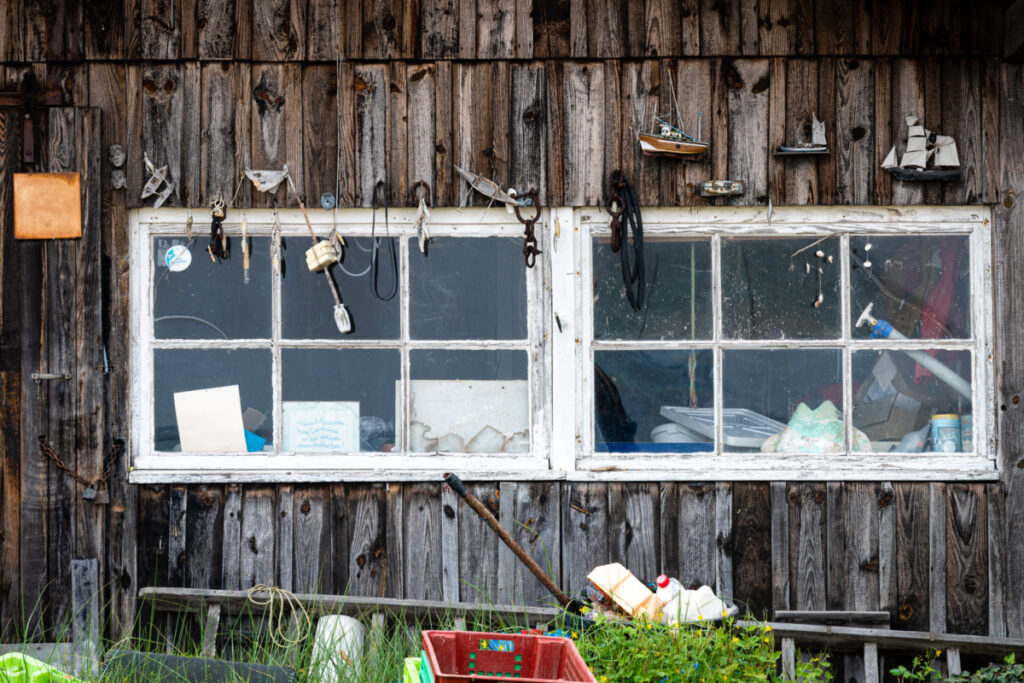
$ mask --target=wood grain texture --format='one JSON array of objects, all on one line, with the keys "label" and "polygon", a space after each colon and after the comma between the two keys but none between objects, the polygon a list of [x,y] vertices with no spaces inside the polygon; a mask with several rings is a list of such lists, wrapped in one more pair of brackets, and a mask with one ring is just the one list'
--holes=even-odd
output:
[{"label": "wood grain texture", "polygon": [[836,85],[835,109],[836,115],[831,147],[833,151],[835,168],[834,178],[836,203],[858,205],[871,203],[877,165],[875,161],[875,78],[874,61],[866,59],[836,59],[835,81]]},{"label": "wood grain texture", "polygon": [[534,2],[532,13],[532,57],[539,59],[566,57],[570,55],[570,43],[572,31],[580,30],[573,25],[585,24],[585,21],[570,22],[572,0],[554,0],[549,2]]},{"label": "wood grain texture", "polygon": [[947,488],[946,505],[946,594],[947,606],[946,625],[949,632],[979,635],[987,635],[989,631],[988,614],[988,537],[986,521],[988,510],[985,485],[949,484]]},{"label": "wood grain texture", "polygon": [[744,195],[731,197],[728,203],[748,205],[768,203],[768,165],[766,151],[769,144],[769,98],[771,85],[768,59],[743,59],[733,61],[726,75],[726,84],[728,88],[728,178],[741,177],[744,181]]},{"label": "wood grain texture", "polygon": [[[891,87],[891,112],[889,121],[891,145],[901,140],[905,143],[907,131],[905,121],[906,116],[915,115],[920,118],[925,117],[924,102],[924,76],[917,60],[897,59],[893,61]],[[923,202],[924,193],[920,183],[909,183],[893,180],[891,198],[893,204],[915,204]],[[936,124],[924,120],[924,125],[934,129]],[[888,150],[879,147],[879,153],[884,157]]]},{"label": "wood grain texture", "polygon": [[168,514],[168,560],[166,580],[166,586],[184,587],[186,577],[187,535],[187,487],[183,485],[173,485],[169,487]]},{"label": "wood grain texture", "polygon": [[349,520],[351,512],[348,502],[346,485],[338,483],[330,486],[325,492],[324,524],[326,537],[321,541],[321,552],[326,554],[325,566],[321,570],[320,581],[322,590],[334,594],[349,594],[350,551]]},{"label": "wood grain texture", "polygon": [[986,173],[981,85],[982,81],[981,64],[974,60],[954,60],[944,59],[941,64],[943,87],[940,92],[942,115],[942,134],[953,136],[956,142],[962,170],[961,182],[946,184],[943,189],[945,203],[972,204],[980,202],[984,194],[985,178]]},{"label": "wood grain texture", "polygon": [[677,576],[684,588],[695,589],[703,585],[714,586],[716,575],[715,508],[715,488],[713,484],[678,484],[677,489],[678,511],[679,522],[678,529],[678,542],[679,568]]},{"label": "wood grain texture", "polygon": [[563,170],[565,179],[563,202],[571,205],[582,206],[601,204],[604,186],[603,132],[604,128],[604,72],[601,64],[576,65],[567,63],[564,73],[563,90],[565,123],[569,123],[562,132],[564,139],[564,159]]},{"label": "wood grain texture", "polygon": [[511,90],[513,94],[509,119],[510,185],[523,191],[536,187],[541,206],[547,204],[547,195],[544,181],[547,170],[545,148],[548,134],[547,119],[547,97],[544,65],[538,63],[512,65],[511,70]]},{"label": "wood grain texture", "polygon": [[[493,81],[493,65],[489,63],[477,64],[457,64],[453,71],[453,121],[454,163],[464,169],[488,177],[500,184],[501,180],[494,177],[493,135],[494,129],[493,89],[496,85]],[[456,196],[458,204],[486,205],[488,200],[477,192],[471,191],[468,184],[456,177]]]},{"label": "wood grain texture", "polygon": [[439,520],[440,532],[441,595],[443,601],[454,602],[460,600],[460,559],[461,551],[459,539],[459,513],[460,497],[446,484],[442,484],[440,506],[441,515]]},{"label": "wood grain texture", "polygon": [[[657,484],[637,483],[601,485],[607,489],[608,503],[608,519],[607,526],[609,557],[629,568],[634,575],[645,581],[662,573],[660,548],[659,501],[659,488]],[[585,574],[578,565],[567,569],[573,575]],[[591,537],[599,546],[600,540],[593,537],[600,533],[599,525]],[[591,566],[597,566],[596,557],[592,555],[590,560]],[[590,545],[589,553],[594,546]]]},{"label": "wood grain texture", "polygon": [[740,55],[741,39],[741,29],[739,9],[740,2],[733,2],[723,3],[710,0],[700,0],[699,6],[700,18],[700,36],[701,54],[706,56],[717,55]]},{"label": "wood grain texture", "polygon": [[[786,115],[786,139],[788,143],[793,143],[810,140],[812,118],[818,111],[817,89],[819,61],[809,59],[792,59],[787,62]],[[814,157],[795,157],[787,160],[785,199],[785,204],[817,204],[819,197],[819,187],[817,171],[818,158]]]},{"label": "wood grain texture", "polygon": [[476,0],[476,35],[477,41],[476,58],[481,59],[506,59],[515,57],[516,19],[517,3],[512,0]]},{"label": "wood grain texture", "polygon": [[[303,166],[301,141],[302,119],[302,99],[299,90],[301,84],[298,64],[255,64],[252,70],[251,116],[252,168],[279,170],[286,165],[296,170],[292,177],[299,194],[304,193],[304,180],[300,170]],[[293,203],[287,183],[282,183],[274,193],[253,192],[252,204],[256,207],[287,206]],[[241,176],[233,177],[233,183],[237,184]]]},{"label": "wood grain texture", "polygon": [[437,485],[432,482],[405,485],[403,493],[404,518],[403,547],[404,588],[401,595],[407,599],[432,600],[442,599],[442,507]]},{"label": "wood grain texture", "polygon": [[351,544],[348,557],[349,570],[348,593],[368,597],[385,595],[388,569],[386,517],[386,488],[382,485],[352,486],[345,491],[349,510],[348,535]]},{"label": "wood grain texture", "polygon": [[898,600],[896,529],[896,520],[895,493],[892,483],[884,482],[879,484],[876,490],[878,506],[879,529],[878,533],[879,555],[878,567],[879,575],[879,609],[890,614],[890,625],[897,618]]},{"label": "wood grain texture", "polygon": [[243,496],[243,507],[239,566],[240,588],[246,590],[257,584],[275,585],[277,576],[275,560],[276,506],[274,487],[258,486],[245,488]]},{"label": "wood grain texture", "polygon": [[927,630],[930,623],[928,552],[929,512],[928,502],[929,498],[928,485],[915,483],[893,483],[894,496],[896,553],[897,610],[892,621],[893,628],[904,630]]},{"label": "wood grain texture", "polygon": [[372,205],[375,186],[379,181],[386,181],[386,132],[388,87],[386,67],[377,65],[362,65],[355,68],[355,117],[357,185],[358,193],[355,205],[367,207]]},{"label": "wood grain texture", "polygon": [[760,54],[764,56],[783,56],[792,54],[796,37],[796,0],[760,0],[757,4],[757,15],[758,46]]},{"label": "wood grain texture", "polygon": [[[89,60],[116,60],[125,58],[126,2],[94,3],[82,3],[82,38],[85,58]],[[0,28],[0,57],[4,56],[3,41],[4,29]],[[10,26],[13,24],[0,17],[0,23]]]},{"label": "wood grain texture", "polygon": [[340,194],[338,187],[339,181],[338,129],[339,121],[337,70],[335,66],[312,65],[304,68],[302,74],[302,115],[303,178],[306,196],[304,200],[307,206],[319,207],[319,197],[328,191],[336,197]]},{"label": "wood grain texture", "polygon": [[437,205],[455,205],[458,179],[454,167],[454,136],[453,97],[453,69],[451,61],[437,62],[435,93],[435,127],[434,131],[435,169],[434,195]]},{"label": "wood grain texture", "polygon": [[[250,136],[251,124],[250,71],[247,64],[203,64],[201,77],[202,105],[201,135],[203,142],[201,150],[200,204],[207,207],[219,198],[230,204],[245,167],[252,165]],[[249,206],[251,202],[251,183],[243,183],[234,206]]]},{"label": "wood grain texture", "polygon": [[715,511],[716,577],[715,589],[717,595],[730,597],[735,595],[734,588],[734,571],[733,562],[734,542],[732,522],[733,518],[733,485],[728,482],[717,482],[716,487]]},{"label": "wood grain texture", "polygon": [[1006,602],[1005,603],[1006,587],[1008,543],[1006,532],[1006,488],[999,483],[986,487],[987,507],[987,565],[989,594],[988,599],[988,618],[989,624],[988,635],[995,637],[1007,637]]},{"label": "wood grain texture", "polygon": [[263,0],[252,4],[252,57],[254,61],[265,62],[301,60],[305,58],[306,20],[303,0]]},{"label": "wood grain texture", "polygon": [[772,611],[772,516],[771,485],[761,483],[735,483],[732,487],[732,543],[733,589],[735,604],[744,605],[757,618],[771,617]]},{"label": "wood grain texture", "polygon": [[803,484],[790,484],[787,490],[790,506],[790,524],[791,534],[796,533],[795,543],[791,539],[790,552],[791,579],[794,579],[795,609],[825,610],[826,600],[826,560],[825,556],[826,510],[826,490],[823,484]]},{"label": "wood grain texture", "polygon": [[277,508],[275,534],[276,585],[286,590],[294,591],[294,565],[296,558],[294,518],[295,505],[294,487],[290,484],[278,486],[277,495]]},{"label": "wood grain texture", "polygon": [[173,60],[182,57],[181,52],[182,2],[173,3],[169,0],[140,0],[140,14],[141,18],[140,31],[141,56],[145,59],[158,60]]},{"label": "wood grain texture", "polygon": [[420,57],[424,59],[451,59],[458,56],[459,48],[459,7],[461,3],[456,0],[420,0],[419,5],[420,19],[419,44],[418,49]]},{"label": "wood grain texture", "polygon": [[[621,136],[621,168],[626,178],[633,186],[641,206],[649,206],[658,203],[661,159],[642,155],[635,132],[648,130],[656,114],[665,112],[671,108],[669,93],[665,91],[665,97],[660,96],[662,75],[659,62],[648,61],[624,63],[621,74],[623,106],[621,114],[631,126],[630,134]],[[566,109],[564,125],[568,128],[575,125],[571,114]],[[565,169],[566,193],[572,180],[569,170]]]},{"label": "wood grain texture", "polygon": [[220,570],[223,563],[224,503],[224,488],[219,486],[190,486],[185,507],[187,511],[185,534],[186,546],[184,586],[195,588],[220,588],[223,577]]},{"label": "wood grain texture", "polygon": [[[160,64],[155,63],[143,68],[141,86],[142,109],[141,114],[142,149],[157,168],[168,165],[168,177],[175,185],[174,192],[165,204],[173,206],[184,198],[183,186],[186,166],[190,166],[184,155],[186,132],[185,122],[187,108],[189,121],[197,111],[197,93],[191,90],[187,81],[184,67],[174,63]],[[143,182],[148,179],[148,173],[142,170]]]},{"label": "wood grain texture", "polygon": [[928,511],[929,519],[928,541],[929,549],[929,631],[945,632],[947,619],[947,566],[946,549],[947,545],[946,504],[947,489],[945,484],[933,483],[929,485]]},{"label": "wood grain texture", "polygon": [[341,0],[314,0],[308,3],[306,23],[306,59],[312,61],[335,61],[342,53],[342,17]]},{"label": "wood grain texture", "polygon": [[382,200],[387,202],[389,206],[405,206],[409,204],[407,173],[408,169],[408,146],[409,130],[407,126],[407,73],[405,64],[393,61],[388,70],[388,94],[385,137],[386,141],[386,194]]},{"label": "wood grain texture", "polygon": [[241,487],[237,485],[229,485],[226,490],[224,506],[224,518],[223,541],[221,572],[221,586],[227,590],[240,590],[242,585],[240,575],[242,513],[242,496]]},{"label": "wood grain texture", "polygon": [[[513,537],[549,576],[561,576],[561,556],[558,543],[560,532],[559,483],[501,483],[502,523]],[[498,594],[503,604],[517,604],[536,605],[549,600],[551,596],[540,582],[519,562],[508,548],[502,545],[498,554]]]},{"label": "wood grain texture", "polygon": [[429,206],[435,205],[435,172],[436,150],[432,133],[437,129],[436,119],[437,85],[435,77],[436,66],[432,64],[408,66],[407,87],[407,113],[406,156],[407,160],[404,183],[405,194],[394,199],[401,205],[415,206],[414,188],[418,182],[423,181],[430,189],[426,200]]},{"label": "wood grain texture", "polygon": [[[470,602],[499,603],[499,539],[486,523],[466,504],[460,503],[458,510],[460,600]],[[468,490],[505,526],[510,518],[502,513],[500,485],[491,481],[467,485]]]},{"label": "wood grain texture", "polygon": [[785,482],[770,482],[771,524],[771,565],[772,597],[771,604],[773,611],[791,609],[794,602],[792,598],[792,589],[793,583],[790,567],[790,506]]}]

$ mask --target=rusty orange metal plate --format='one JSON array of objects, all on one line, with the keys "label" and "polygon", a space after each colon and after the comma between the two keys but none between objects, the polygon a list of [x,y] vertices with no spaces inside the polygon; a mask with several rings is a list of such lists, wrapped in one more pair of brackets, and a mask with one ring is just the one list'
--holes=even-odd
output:
[{"label": "rusty orange metal plate", "polygon": [[52,239],[81,237],[82,227],[80,184],[79,173],[14,173],[14,223],[16,239]]}]

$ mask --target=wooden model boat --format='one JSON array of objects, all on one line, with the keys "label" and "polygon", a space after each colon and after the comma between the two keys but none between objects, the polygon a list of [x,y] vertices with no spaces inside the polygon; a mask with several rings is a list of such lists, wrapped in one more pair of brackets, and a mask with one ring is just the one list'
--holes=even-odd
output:
[{"label": "wooden model boat", "polygon": [[669,89],[672,95],[672,103],[675,111],[676,121],[670,121],[668,117],[655,115],[653,121],[652,132],[637,132],[637,137],[644,155],[666,157],[695,161],[701,159],[703,154],[709,149],[709,143],[700,141],[700,132],[701,114],[698,112],[698,126],[696,138],[692,137],[681,129],[682,121],[678,105],[675,99],[675,89],[670,76],[669,81]]},{"label": "wooden model boat", "polygon": [[903,154],[897,161],[897,148],[894,144],[882,164],[882,168],[901,181],[954,181],[960,178],[961,170],[955,142],[952,136],[939,135],[923,127],[916,116],[908,116],[905,121],[908,129],[906,146]]}]

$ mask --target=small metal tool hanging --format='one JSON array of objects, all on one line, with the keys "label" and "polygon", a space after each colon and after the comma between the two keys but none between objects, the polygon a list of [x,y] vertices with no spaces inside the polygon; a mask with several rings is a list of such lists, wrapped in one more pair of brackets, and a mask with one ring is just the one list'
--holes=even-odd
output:
[{"label": "small metal tool hanging", "polygon": [[144,153],[144,162],[150,177],[144,187],[140,198],[143,199],[153,195],[157,196],[153,208],[159,208],[166,200],[174,190],[174,184],[168,180],[168,165],[157,168],[150,160],[147,153]]},{"label": "small metal tool hanging", "polygon": [[[427,199],[430,195],[430,186],[424,181],[420,180],[414,184],[412,190],[414,200],[418,200],[418,205],[416,217],[416,225],[419,249],[423,255],[427,255],[427,249],[430,238],[428,223],[430,216]],[[423,190],[422,194],[419,190]]]},{"label": "small metal tool hanging", "polygon": [[228,245],[227,238],[224,232],[223,225],[226,215],[225,205],[223,199],[217,199],[213,204],[211,208],[211,226],[210,239],[207,249],[212,261],[216,262],[217,258],[224,259],[228,258]]},{"label": "small metal tool hanging", "polygon": [[241,223],[241,248],[243,256],[243,283],[246,285],[250,284],[250,243],[247,231],[248,226],[247,217],[243,215]]},{"label": "small metal tool hanging", "polygon": [[537,239],[535,235],[535,224],[540,217],[541,213],[537,192],[535,188],[531,188],[524,196],[529,202],[528,206],[533,206],[536,212],[532,218],[525,218],[521,215],[519,204],[514,205],[514,211],[517,218],[525,226],[523,251],[525,264],[528,268],[533,268],[535,264],[536,256],[543,252],[537,248]]}]

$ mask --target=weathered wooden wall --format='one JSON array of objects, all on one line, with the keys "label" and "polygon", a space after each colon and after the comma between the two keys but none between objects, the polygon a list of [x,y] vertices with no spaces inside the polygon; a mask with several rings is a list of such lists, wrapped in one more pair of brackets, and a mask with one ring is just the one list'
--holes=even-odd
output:
[{"label": "weathered wooden wall", "polygon": [[[0,87],[14,90],[25,72],[62,77],[65,106],[40,113],[41,169],[85,172],[87,233],[81,242],[45,244],[12,240],[10,174],[20,169],[20,117],[14,109],[0,112],[0,634],[5,638],[58,623],[66,612],[71,558],[99,556],[116,631],[134,617],[134,592],[146,583],[229,588],[270,581],[291,589],[393,596],[536,601],[543,590],[466,508],[432,482],[396,484],[128,486],[126,456],[115,459],[110,505],[99,509],[81,501],[81,489],[41,456],[37,437],[42,433],[69,464],[91,478],[128,431],[127,210],[140,205],[143,151],[169,170],[179,189],[169,206],[199,206],[234,193],[242,168],[290,166],[305,197],[337,190],[341,206],[367,205],[376,180],[386,179],[391,205],[408,205],[415,181],[429,182],[436,205],[454,205],[464,196],[452,173],[457,162],[516,188],[536,185],[547,205],[597,205],[611,169],[623,168],[647,205],[683,205],[693,183],[712,178],[743,178],[749,191],[732,204],[995,204],[999,432],[1005,477],[1002,483],[656,483],[538,483],[476,482],[474,489],[566,587],[578,589],[589,566],[613,558],[646,575],[666,570],[690,582],[711,582],[757,611],[785,608],[890,609],[894,627],[1024,636],[1024,463],[1022,457],[1024,345],[1016,331],[1024,327],[1024,215],[1014,201],[1024,189],[1024,70],[999,61],[1002,2],[809,3],[798,0],[640,2],[602,0],[520,3],[503,0],[344,1],[340,0],[202,0],[63,3],[11,0],[0,6]],[[911,111],[959,141],[965,180],[949,185],[902,185],[877,168]],[[670,75],[686,117],[701,112],[712,150],[709,162],[689,165],[641,158],[631,134],[632,122],[666,93]],[[813,112],[827,123],[831,157],[775,160],[767,152],[804,126]],[[116,141],[128,151],[128,190],[111,189],[106,149]],[[70,383],[36,385],[30,373],[60,369],[75,375]],[[243,185],[237,206],[284,204],[286,195],[253,197]]]}]

